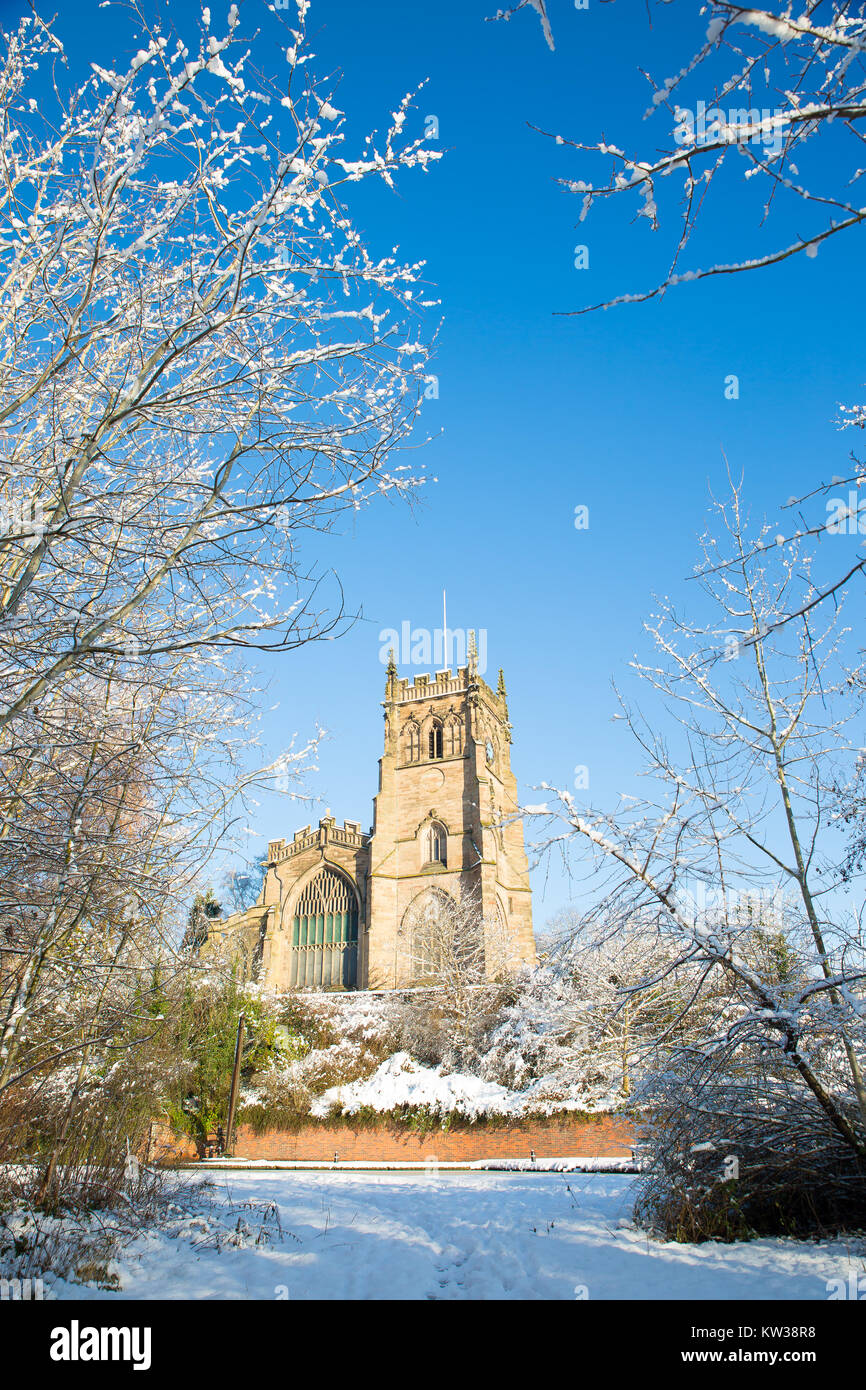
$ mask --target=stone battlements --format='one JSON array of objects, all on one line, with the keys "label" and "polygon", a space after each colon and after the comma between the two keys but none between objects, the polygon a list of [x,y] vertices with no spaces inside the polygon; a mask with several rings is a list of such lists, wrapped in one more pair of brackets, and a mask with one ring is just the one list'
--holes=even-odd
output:
[{"label": "stone battlements", "polygon": [[411,682],[408,678],[395,678],[390,688],[390,699],[400,704],[415,700],[429,699],[434,697],[465,692],[470,686],[468,667],[460,667],[455,674],[449,669],[436,672],[432,679],[429,674],[417,674]]},{"label": "stone battlements", "polygon": [[360,823],[346,819],[342,826],[337,825],[335,818],[329,816],[321,819],[316,829],[306,826],[295,832],[291,842],[284,839],[269,842],[268,859],[270,863],[280,862],[307,849],[322,846],[330,843],[352,848],[365,848],[369,843],[369,835],[362,832]]},{"label": "stone battlements", "polygon": [[438,671],[432,676],[428,673],[418,674],[412,679],[394,676],[387,688],[385,704],[394,703],[401,704],[455,694],[462,694],[473,688],[482,688],[492,698],[497,698],[504,703],[505,695],[502,689],[496,691],[477,673],[470,676],[469,666],[462,666],[454,672],[450,669]]}]

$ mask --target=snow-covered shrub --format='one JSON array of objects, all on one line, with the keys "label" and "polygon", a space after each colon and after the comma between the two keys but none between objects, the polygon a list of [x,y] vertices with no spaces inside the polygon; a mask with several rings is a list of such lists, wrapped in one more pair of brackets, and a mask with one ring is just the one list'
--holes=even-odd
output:
[{"label": "snow-covered shrub", "polygon": [[[866,1228],[866,1161],[860,1160],[833,1124],[790,1060],[757,1047],[723,1050],[714,1057],[679,1054],[668,1072],[652,1078],[643,1098],[649,1120],[648,1170],[635,1209],[636,1219],[655,1232],[677,1241],[733,1240],[762,1235],[808,1235]],[[851,1123],[856,1123],[857,1103],[852,1092],[846,1106]]]},{"label": "snow-covered shrub", "polygon": [[185,1181],[180,1175],[131,1164],[123,1201],[94,1213],[89,1207],[65,1209],[51,1214],[20,1201],[0,1207],[0,1278],[30,1280],[32,1297],[52,1296],[52,1287],[57,1279],[113,1292],[122,1287],[124,1252],[141,1241],[142,1235],[169,1243],[174,1257],[178,1247],[187,1244],[195,1251],[233,1247],[247,1248],[278,1244],[295,1236],[283,1229],[275,1202],[253,1198],[238,1203],[208,1180]]},{"label": "snow-covered shrub", "polygon": [[513,997],[515,985],[509,982],[501,984],[478,984],[467,990],[457,999],[445,988],[433,988],[407,992],[395,1002],[395,1025],[400,1048],[425,1064],[442,1067],[447,1071],[463,1071],[480,1074],[490,1033],[496,1026],[504,1008]]},{"label": "snow-covered shrub", "polygon": [[259,1130],[296,1124],[309,1117],[315,1099],[330,1088],[368,1076],[376,1069],[381,1059],[380,1053],[351,1038],[343,1038],[327,1046],[314,1049],[302,1057],[288,1062],[275,1058],[267,1068],[256,1073],[243,1093],[238,1118]]},{"label": "snow-covered shrub", "polygon": [[398,1046],[399,996],[361,992],[349,992],[344,994],[311,994],[295,997],[294,1005],[301,1028],[315,1033],[316,1046],[324,1046],[341,1039],[348,1039],[377,1051],[383,1056]]},{"label": "snow-covered shrub", "polygon": [[313,1103],[312,1114],[320,1118],[357,1115],[366,1111],[406,1119],[424,1118],[440,1123],[454,1117],[471,1121],[492,1116],[513,1116],[516,1112],[515,1099],[507,1089],[465,1073],[446,1073],[443,1067],[430,1067],[419,1063],[407,1052],[398,1052],[386,1059],[371,1077],[329,1089]]},{"label": "snow-covered shrub", "polygon": [[671,951],[657,935],[637,928],[611,936],[600,921],[585,922],[567,913],[558,919],[559,942],[542,965],[520,977],[514,997],[504,1005],[498,1024],[489,1032],[480,1075],[516,1090],[529,1090],[542,1107],[559,1102],[588,1109],[619,1107],[627,1100],[650,1059],[658,1056],[664,1034],[689,989],[689,971],[670,972]]},{"label": "snow-covered shrub", "polygon": [[571,972],[547,965],[535,969],[521,982],[516,998],[505,1007],[501,1019],[491,1032],[480,1069],[482,1077],[517,1092],[531,1089],[538,1103],[573,1102],[587,1108],[612,1106],[621,1100],[620,1073],[602,1054],[589,1048],[590,1003],[576,986]]},{"label": "snow-covered shrub", "polygon": [[289,995],[269,1002],[272,1044],[265,1065],[246,1072],[237,1118],[259,1130],[280,1127],[292,1127],[309,1118],[314,1099],[329,1089],[369,1076],[397,1046],[393,1000],[379,995],[348,994],[344,995]]}]

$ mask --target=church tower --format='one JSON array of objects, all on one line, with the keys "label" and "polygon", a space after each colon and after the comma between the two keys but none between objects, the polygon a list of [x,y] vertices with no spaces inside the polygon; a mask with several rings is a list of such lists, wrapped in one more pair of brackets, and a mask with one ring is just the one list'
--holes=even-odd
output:
[{"label": "church tower", "polygon": [[208,921],[206,949],[226,950],[242,969],[244,977],[258,979],[269,991],[401,988],[429,977],[423,967],[432,921],[453,904],[477,903],[485,925],[485,969],[535,962],[528,867],[511,759],[511,733],[503,674],[495,691],[480,676],[472,633],[463,666],[409,679],[400,678],[393,658],[388,663],[384,704],[384,744],[371,833],[363,832],[360,822],[346,820],[341,826],[329,815],[269,844],[262,890],[257,904],[227,918]]},{"label": "church tower", "polygon": [[392,655],[387,669],[384,705],[384,745],[370,841],[364,928],[359,944],[359,974],[366,988],[400,988],[417,978],[417,941],[419,925],[431,905],[472,895],[478,901],[489,932],[496,931],[498,942],[506,941],[509,965],[535,961],[528,865],[518,808],[517,783],[511,768],[511,734],[503,673],[494,692],[478,673],[474,638],[471,634],[466,666],[408,679],[399,677]]}]

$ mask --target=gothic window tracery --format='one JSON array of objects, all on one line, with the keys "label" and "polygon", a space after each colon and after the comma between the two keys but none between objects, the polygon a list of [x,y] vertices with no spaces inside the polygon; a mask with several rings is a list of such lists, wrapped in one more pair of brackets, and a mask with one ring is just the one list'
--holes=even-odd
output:
[{"label": "gothic window tracery", "polygon": [[441,759],[443,756],[443,724],[438,718],[433,720],[428,733],[428,755],[430,759]]},{"label": "gothic window tracery", "polygon": [[462,726],[458,715],[452,715],[447,722],[445,744],[447,756],[459,756],[462,752]]},{"label": "gothic window tracery", "polygon": [[348,878],[330,865],[324,865],[304,886],[295,906],[292,925],[290,987],[355,988],[357,981],[358,905],[354,888]]},{"label": "gothic window tracery", "polygon": [[425,862],[447,865],[447,833],[444,826],[439,821],[433,821],[427,828],[425,836]]},{"label": "gothic window tracery", "polygon": [[410,720],[405,727],[404,738],[404,746],[405,758],[407,762],[414,762],[420,760],[421,748],[421,738],[420,727],[414,720]]},{"label": "gothic window tracery", "polygon": [[403,928],[408,940],[411,961],[410,978],[417,983],[436,980],[441,973],[443,962],[443,942],[448,933],[446,924],[457,905],[450,895],[434,887],[422,893],[407,908],[403,921]]}]

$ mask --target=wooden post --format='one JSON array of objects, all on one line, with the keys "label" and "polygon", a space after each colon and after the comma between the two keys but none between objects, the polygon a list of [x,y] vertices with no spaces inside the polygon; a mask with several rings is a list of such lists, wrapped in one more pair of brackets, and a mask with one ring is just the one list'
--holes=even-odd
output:
[{"label": "wooden post", "polygon": [[243,1012],[239,1016],[232,1078],[230,1090],[225,1142],[225,1151],[229,1156],[232,1152],[234,1121],[236,1106],[243,1041],[245,1022],[245,1016]]}]

